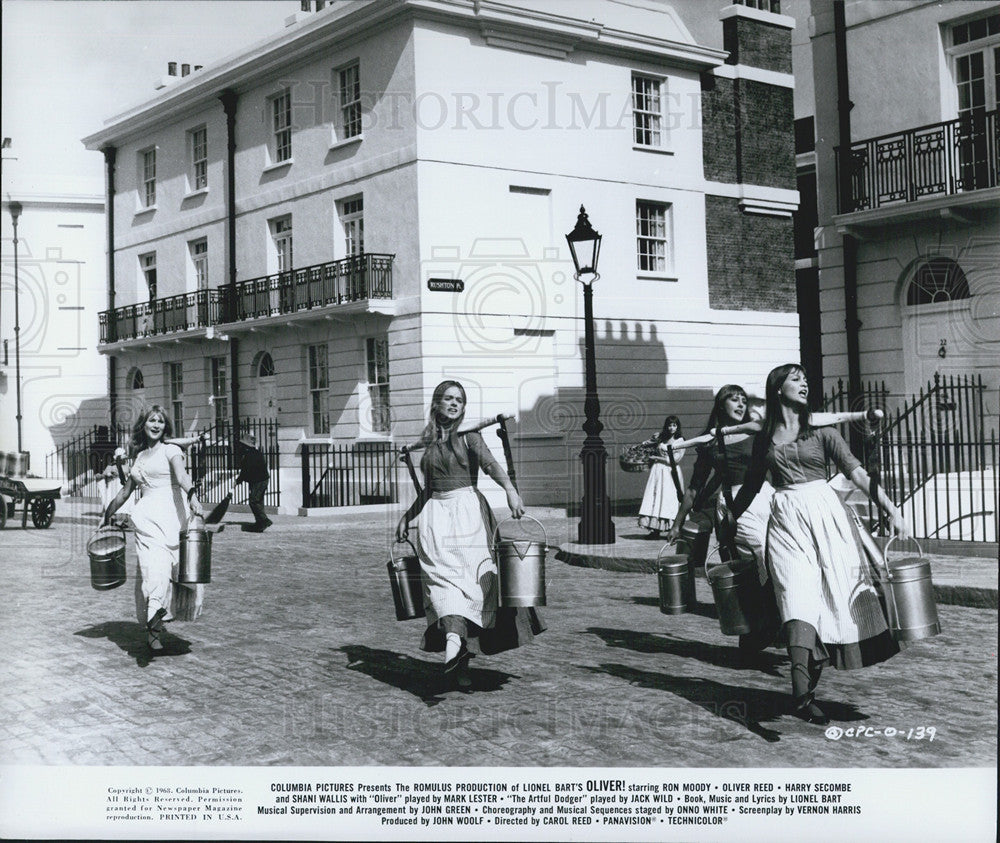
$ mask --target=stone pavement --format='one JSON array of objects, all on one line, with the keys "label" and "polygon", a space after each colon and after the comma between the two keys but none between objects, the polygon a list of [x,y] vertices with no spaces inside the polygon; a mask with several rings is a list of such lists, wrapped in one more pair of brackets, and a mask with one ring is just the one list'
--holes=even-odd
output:
[{"label": "stone pavement", "polygon": [[[817,696],[836,724],[898,728],[900,736],[835,741],[789,714],[787,657],[768,649],[752,667],[739,663],[733,639],[722,636],[703,581],[696,612],[669,617],[659,613],[653,575],[571,566],[548,557],[546,631],[528,648],[473,660],[474,693],[464,694],[445,684],[439,656],[418,650],[423,621],[395,622],[385,565],[396,513],[369,512],[322,520],[281,516],[266,534],[241,532],[238,513],[214,540],[213,571],[202,619],[168,625],[167,653],[151,659],[133,612],[134,550],[129,545],[129,584],[107,593],[91,589],[85,544],[96,523],[96,506],[62,502],[51,530],[10,528],[0,531],[5,596],[0,619],[0,756],[5,763],[100,765],[423,765],[745,767],[995,767],[997,734],[997,612],[946,604],[939,608],[944,632],[867,671],[825,673]],[[565,542],[576,521],[539,511],[552,543]]]},{"label": "stone pavement", "polygon": [[[666,546],[663,539],[650,537],[649,531],[638,527],[635,518],[615,517],[616,539],[614,545],[582,545],[575,543],[575,521],[570,522],[570,531],[550,514],[546,518],[565,538],[557,545],[556,558],[569,564],[615,571],[655,573],[659,554],[666,556],[676,552],[672,546]],[[998,578],[997,547],[995,543],[973,547],[977,555],[959,555],[960,551],[942,552],[926,552],[922,554],[930,563],[936,603],[994,609],[998,607]],[[889,553],[890,560],[918,554],[913,542],[892,544]],[[947,543],[937,542],[937,548]]]}]

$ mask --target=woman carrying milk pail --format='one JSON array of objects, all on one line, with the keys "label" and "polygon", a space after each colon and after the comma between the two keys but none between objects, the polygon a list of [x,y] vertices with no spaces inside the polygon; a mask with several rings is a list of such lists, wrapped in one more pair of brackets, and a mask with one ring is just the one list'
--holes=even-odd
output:
[{"label": "woman carrying milk pail", "polygon": [[[673,526],[666,537],[669,543],[676,542],[686,518],[697,498],[716,496],[716,522],[722,518],[721,511],[726,504],[722,486],[726,486],[734,497],[743,485],[751,454],[753,438],[745,433],[725,434],[725,453],[720,450],[715,439],[697,448],[697,456],[688,487]],[[759,492],[737,522],[735,539],[737,547],[752,555],[761,585],[766,587],[769,578],[765,561],[766,529],[773,489],[764,481]],[[750,420],[749,401],[746,391],[737,384],[726,384],[717,393],[705,429],[706,433],[724,427],[743,424]],[[772,643],[777,632],[777,618],[767,628],[739,636],[739,647],[745,653],[751,653]]]},{"label": "woman carrying milk pail", "polygon": [[[809,723],[824,724],[829,720],[813,699],[824,664],[851,670],[884,661],[899,651],[889,632],[858,534],[841,500],[826,481],[826,465],[829,460],[862,491],[869,492],[869,477],[837,431],[828,427],[818,428],[810,425],[806,372],[796,363],[773,368],[766,381],[766,418],[761,432],[756,437],[744,485],[735,499],[731,515],[737,519],[747,510],[769,469],[775,488],[768,525],[767,556],[791,662],[791,681],[796,714]],[[890,517],[894,531],[905,539],[910,535],[909,527],[891,500],[879,488],[877,503]],[[735,524],[729,518],[725,530],[735,534]]]},{"label": "woman carrying milk pail", "polygon": [[155,652],[162,650],[163,622],[170,620],[195,620],[201,613],[204,586],[172,583],[171,576],[175,565],[179,564],[180,529],[186,520],[185,500],[192,514],[202,515],[195,487],[187,473],[181,448],[163,440],[171,438],[172,428],[167,412],[157,404],[142,413],[135,423],[130,443],[130,451],[134,459],[127,481],[106,509],[103,520],[105,525],[137,488],[142,496],[129,515],[135,531],[138,562],[135,594],[137,618],[146,628],[148,645]]},{"label": "woman carrying milk pail", "polygon": [[427,652],[444,652],[446,674],[454,674],[460,688],[472,687],[467,662],[474,652],[494,653],[527,643],[545,628],[535,609],[498,608],[497,567],[492,547],[496,521],[488,504],[476,487],[480,468],[505,490],[512,516],[519,519],[524,513],[524,502],[478,432],[458,435],[466,411],[466,393],[459,381],[445,380],[434,389],[429,414],[429,420],[420,441],[426,447],[420,463],[425,481],[423,491],[400,519],[396,532],[397,540],[406,540],[410,522],[416,519],[418,535],[416,547],[421,567],[424,601],[428,623],[421,646]]}]

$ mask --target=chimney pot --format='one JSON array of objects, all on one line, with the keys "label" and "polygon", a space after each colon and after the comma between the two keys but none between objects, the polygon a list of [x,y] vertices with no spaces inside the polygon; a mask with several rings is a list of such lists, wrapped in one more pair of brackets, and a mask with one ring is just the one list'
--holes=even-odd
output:
[{"label": "chimney pot", "polygon": [[190,64],[185,63],[181,65],[181,77],[186,76],[190,74],[191,68]]},{"label": "chimney pot", "polygon": [[198,71],[202,69],[203,65],[194,65],[193,69],[194,71]]},{"label": "chimney pot", "polygon": [[300,7],[301,11],[306,12],[311,12],[311,0],[301,0]]},{"label": "chimney pot", "polygon": [[168,62],[168,75],[173,76],[177,75],[177,62]]}]

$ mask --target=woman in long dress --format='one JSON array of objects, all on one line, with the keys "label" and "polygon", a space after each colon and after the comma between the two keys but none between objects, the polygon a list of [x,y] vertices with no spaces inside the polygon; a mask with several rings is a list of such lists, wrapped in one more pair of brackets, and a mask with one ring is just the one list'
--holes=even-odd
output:
[{"label": "woman in long dress", "polygon": [[204,586],[173,583],[172,577],[179,562],[180,529],[187,519],[187,508],[193,515],[203,515],[193,482],[186,471],[181,447],[164,441],[172,436],[171,424],[165,409],[154,404],[139,416],[134,426],[130,446],[134,459],[127,481],[105,511],[103,523],[107,523],[137,488],[142,496],[129,515],[136,534],[137,568],[135,595],[137,620],[146,627],[148,644],[154,652],[162,650],[163,623],[170,620],[195,620],[201,613]]},{"label": "woman in long dress", "polygon": [[[714,440],[697,447],[697,456],[688,487],[674,523],[666,537],[667,543],[675,543],[686,518],[698,499],[707,500],[715,497],[715,523],[720,523],[725,518],[726,497],[723,487],[727,487],[732,498],[738,494],[744,482],[751,458],[753,438],[746,433],[724,434],[725,454],[721,452]],[[765,554],[767,526],[774,489],[764,480],[758,493],[736,522],[735,544],[738,550],[753,558],[762,590],[762,597],[771,603]],[[750,420],[749,399],[745,390],[737,384],[727,384],[718,391],[704,431],[714,431],[718,427],[741,425]],[[740,635],[739,648],[746,653],[758,650],[773,642],[779,625],[775,617],[775,623],[755,632]],[[772,603],[769,614],[774,614]]]},{"label": "woman in long dress", "polygon": [[[772,498],[767,537],[767,556],[791,662],[791,682],[796,714],[808,722],[824,725],[829,720],[814,701],[814,692],[825,664],[840,669],[854,669],[884,661],[899,651],[891,638],[856,526],[825,476],[829,460],[862,491],[869,492],[869,477],[837,431],[829,427],[815,428],[809,424],[808,387],[805,371],[795,363],[772,369],[766,381],[766,417],[762,431],[757,435],[744,484],[734,502],[732,517],[738,519],[756,495],[769,469],[776,491]],[[877,504],[889,515],[895,532],[908,538],[910,529],[892,501],[879,488]],[[735,532],[735,523],[727,521],[728,532]]]},{"label": "woman in long dress", "polygon": [[[683,492],[683,482],[679,472],[676,474],[680,491],[673,481],[669,458],[668,447],[672,447],[672,443],[682,441],[680,419],[675,415],[668,415],[659,435],[655,438],[656,454],[651,458],[650,475],[646,485],[638,516],[638,525],[649,530],[651,536],[657,536],[662,532],[669,530],[677,515],[679,507],[678,491]],[[685,455],[683,449],[674,449],[675,464]]]},{"label": "woman in long dress", "polygon": [[474,652],[494,653],[526,643],[545,629],[535,609],[498,608],[497,566],[492,546],[496,522],[488,503],[475,486],[480,468],[505,490],[512,516],[519,519],[524,513],[524,504],[509,478],[491,454],[479,433],[458,434],[466,409],[466,392],[459,382],[447,379],[434,389],[427,426],[421,440],[425,447],[421,462],[425,488],[397,524],[396,540],[406,540],[410,522],[416,519],[418,538],[416,548],[421,566],[424,602],[428,624],[421,647],[427,651],[444,652],[446,674],[455,674],[460,687],[469,688],[468,660]]}]

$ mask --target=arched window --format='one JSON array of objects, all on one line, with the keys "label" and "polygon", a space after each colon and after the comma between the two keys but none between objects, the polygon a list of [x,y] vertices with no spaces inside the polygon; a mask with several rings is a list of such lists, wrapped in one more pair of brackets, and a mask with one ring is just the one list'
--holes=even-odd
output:
[{"label": "arched window", "polygon": [[270,354],[266,352],[263,352],[260,357],[258,362],[257,373],[257,377],[267,377],[275,375],[275,369],[273,360]]},{"label": "arched window", "polygon": [[910,306],[961,300],[970,298],[970,292],[967,280],[961,268],[954,260],[944,257],[926,259],[917,266],[907,292],[906,304]]},{"label": "arched window", "polygon": [[131,391],[136,391],[144,389],[144,381],[142,373],[140,369],[134,368],[130,375],[129,384]]}]

